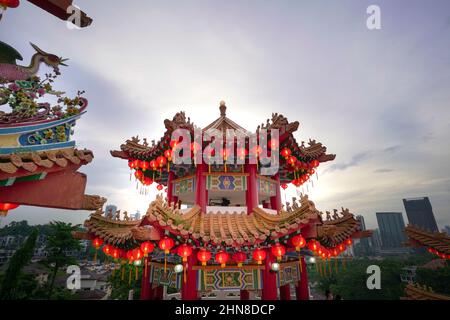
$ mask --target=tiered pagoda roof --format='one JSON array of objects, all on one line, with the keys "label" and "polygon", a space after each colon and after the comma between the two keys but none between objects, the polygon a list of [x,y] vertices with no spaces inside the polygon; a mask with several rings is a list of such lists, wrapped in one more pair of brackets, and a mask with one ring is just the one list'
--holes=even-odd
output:
[{"label": "tiered pagoda roof", "polygon": [[[356,238],[370,236],[370,230],[364,234],[359,233],[359,222],[347,209],[343,209],[340,215],[336,213],[334,219],[322,221],[322,213],[316,209],[314,203],[304,196],[287,211],[283,211],[276,215],[270,214],[259,208],[255,208],[251,214],[234,212],[224,213],[202,213],[199,207],[195,206],[183,212],[166,201],[159,194],[150,205],[145,216],[140,220],[117,220],[116,218],[103,216],[101,211],[96,211],[84,224],[90,237],[96,236],[100,237],[109,244],[127,247],[133,246],[136,241],[159,240],[162,231],[166,230],[174,236],[216,245],[224,243],[228,246],[235,247],[257,244],[277,239],[296,232],[310,226],[314,226],[313,232],[309,233],[313,238],[317,238],[325,247],[332,247],[350,237]],[[81,235],[77,237],[87,237]]]},{"label": "tiered pagoda roof", "polygon": [[406,297],[403,299],[408,300],[441,300],[448,301],[450,300],[450,296],[448,296],[436,293],[429,287],[425,286],[421,286],[420,284],[410,283],[405,288],[405,293]]},{"label": "tiered pagoda roof", "polygon": [[408,237],[411,245],[414,246],[425,247],[433,249],[442,254],[450,255],[450,237],[446,233],[442,232],[431,232],[412,225],[408,225],[405,229],[406,234]]},{"label": "tiered pagoda roof", "polygon": [[[253,133],[259,134],[261,129],[279,129],[279,149],[286,147],[292,151],[292,155],[298,158],[306,161],[317,160],[320,162],[327,162],[335,159],[335,154],[326,154],[327,148],[321,143],[311,139],[306,143],[303,141],[299,144],[294,136],[299,126],[299,121],[289,122],[287,118],[282,115],[277,113],[273,113],[271,119],[267,119],[265,124],[261,123]],[[193,136],[195,126],[185,114],[186,113],[182,111],[177,113],[172,120],[165,119],[164,123],[166,130],[163,136],[156,142],[152,141],[151,146],[145,138],[141,141],[138,136],[133,137],[120,146],[120,150],[111,151],[111,156],[129,160],[132,159],[147,160],[154,159],[164,154],[164,151],[170,148],[171,136],[174,130],[180,128],[189,130]],[[225,131],[227,129],[242,130],[244,133],[248,131],[226,116],[226,105],[221,101],[220,112],[220,117],[215,120],[210,124],[203,128],[203,131],[210,129],[217,129]],[[294,178],[287,166],[283,166],[284,160],[281,160],[281,166],[279,172],[281,183],[289,183]],[[178,177],[192,173],[191,166],[187,165],[178,165],[173,170]],[[165,186],[167,183],[167,174],[163,174],[159,182]]]}]

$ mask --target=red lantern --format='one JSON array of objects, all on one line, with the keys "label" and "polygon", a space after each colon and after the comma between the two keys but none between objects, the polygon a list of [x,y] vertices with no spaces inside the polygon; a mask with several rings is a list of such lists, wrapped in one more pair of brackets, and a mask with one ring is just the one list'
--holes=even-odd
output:
[{"label": "red lantern", "polygon": [[344,252],[346,249],[346,245],[343,243],[342,243],[338,245],[338,248],[339,252]]},{"label": "red lantern", "polygon": [[237,263],[238,267],[242,267],[242,264],[246,261],[247,257],[245,253],[241,252],[235,252],[237,253],[233,254],[232,259]]},{"label": "red lantern", "polygon": [[271,139],[269,142],[269,146],[271,150],[273,150],[277,148],[278,148],[279,144],[278,140],[274,139]]},{"label": "red lantern", "polygon": [[117,259],[121,257],[122,255],[122,250],[118,248],[113,247],[112,252],[111,254],[114,259]]},{"label": "red lantern", "polygon": [[266,251],[262,249],[258,248],[254,250],[252,256],[255,261],[257,261],[257,264],[262,264],[262,260],[263,262],[266,258]]},{"label": "red lantern", "polygon": [[172,150],[169,149],[164,152],[164,155],[170,162],[172,158]]},{"label": "red lantern", "polygon": [[112,247],[111,246],[107,244],[107,245],[104,246],[102,250],[105,255],[110,255],[112,251]]},{"label": "red lantern", "polygon": [[135,259],[134,254],[134,250],[128,250],[126,254],[126,257],[129,261],[129,263],[133,262]]},{"label": "red lantern", "polygon": [[163,156],[158,156],[160,157],[157,157],[156,161],[159,167],[161,168],[167,163],[167,159]]},{"label": "red lantern", "polygon": [[297,161],[297,158],[294,156],[289,156],[289,159],[288,157],[287,161],[291,166],[294,166]]},{"label": "red lantern", "polygon": [[207,262],[208,261],[210,260],[212,256],[211,252],[205,249],[200,249],[197,254],[197,259],[202,262],[202,266],[205,266]]},{"label": "red lantern", "polygon": [[157,190],[160,191],[162,190],[164,186],[162,184],[158,184],[157,186]]},{"label": "red lantern", "polygon": [[333,256],[335,257],[339,255],[339,250],[335,247],[334,246],[331,250],[332,257]]},{"label": "red lantern", "polygon": [[15,8],[19,6],[20,2],[19,0],[0,0],[0,6],[8,7],[11,8]]},{"label": "red lantern", "polygon": [[134,174],[136,179],[138,180],[142,180],[141,179],[143,176],[143,172],[139,170],[136,170]]},{"label": "red lantern", "polygon": [[287,148],[283,148],[281,151],[281,155],[286,159],[291,155],[291,150]]},{"label": "red lantern", "polygon": [[133,168],[136,169],[140,168],[141,164],[141,161],[138,159],[134,159],[133,162]]},{"label": "red lantern", "polygon": [[0,201],[0,216],[6,216],[7,212],[10,210],[17,209],[15,208],[19,207],[19,204],[11,203],[1,203]]},{"label": "red lantern", "polygon": [[288,187],[288,185],[286,183],[284,183],[280,185],[282,189],[283,188],[285,191]]},{"label": "red lantern", "polygon": [[173,141],[170,141],[170,147],[173,149],[177,147],[178,143],[179,142],[175,140],[171,140]]},{"label": "red lantern", "polygon": [[284,246],[279,243],[276,243],[275,245],[271,247],[271,251],[274,256],[278,258],[277,259],[279,262],[284,254],[285,254],[286,250]]},{"label": "red lantern", "polygon": [[345,244],[349,246],[352,245],[353,242],[351,238],[347,238],[345,241]]},{"label": "red lantern", "polygon": [[174,246],[174,242],[173,239],[166,236],[167,237],[165,237],[159,241],[159,248],[165,252],[165,254],[168,254],[173,246]]},{"label": "red lantern", "polygon": [[144,255],[145,256],[146,256],[154,250],[154,244],[151,242],[147,241],[142,243],[141,242],[140,248]]},{"label": "red lantern", "polygon": [[188,257],[192,254],[192,247],[186,244],[181,244],[177,249],[177,254],[181,257],[183,262],[186,262]]},{"label": "red lantern", "polygon": [[316,159],[315,159],[310,162],[311,166],[315,168],[319,166],[320,162]]},{"label": "red lantern", "polygon": [[130,169],[134,169],[135,167],[134,159],[129,159],[128,161],[128,165]]},{"label": "red lantern", "polygon": [[141,168],[144,172],[145,171],[148,169],[149,169],[150,165],[151,164],[147,161],[141,161]]},{"label": "red lantern", "polygon": [[308,249],[314,252],[316,252],[318,248],[318,246],[315,240],[312,240],[308,242]]},{"label": "red lantern", "polygon": [[136,248],[133,250],[133,254],[134,260],[138,260],[142,259],[143,255],[143,252],[139,249],[141,248]]},{"label": "red lantern", "polygon": [[308,172],[311,176],[312,175],[315,173],[315,170],[311,168],[311,169],[308,170]]},{"label": "red lantern", "polygon": [[151,170],[156,170],[158,166],[157,162],[155,160],[151,160],[150,163],[150,167],[153,169]]},{"label": "red lantern", "polygon": [[153,180],[149,177],[144,177],[142,183],[147,186],[152,184],[153,182]]},{"label": "red lantern", "polygon": [[296,249],[296,251],[300,251],[300,249],[304,247],[306,244],[306,242],[302,235],[296,235],[290,239],[292,244]]},{"label": "red lantern", "polygon": [[95,248],[98,249],[100,248],[103,243],[103,239],[96,237],[98,238],[93,239],[92,243]]},{"label": "red lantern", "polygon": [[225,267],[226,264],[229,259],[229,254],[223,251],[221,251],[217,253],[215,257],[215,261],[220,264],[222,268]]}]

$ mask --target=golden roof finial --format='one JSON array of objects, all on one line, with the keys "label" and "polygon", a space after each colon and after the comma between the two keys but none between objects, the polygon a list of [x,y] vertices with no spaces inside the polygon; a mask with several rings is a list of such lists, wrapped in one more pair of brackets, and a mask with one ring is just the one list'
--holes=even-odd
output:
[{"label": "golden roof finial", "polygon": [[226,115],[226,106],[225,101],[221,100],[223,101],[220,101],[220,108],[219,106],[220,111],[220,115],[223,117],[227,116]]}]

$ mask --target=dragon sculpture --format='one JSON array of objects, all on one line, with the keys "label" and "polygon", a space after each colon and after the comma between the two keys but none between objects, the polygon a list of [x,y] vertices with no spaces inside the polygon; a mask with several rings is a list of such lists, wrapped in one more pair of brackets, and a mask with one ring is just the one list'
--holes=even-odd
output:
[{"label": "dragon sculpture", "polygon": [[41,49],[34,44],[30,43],[32,47],[37,51],[32,57],[29,66],[23,66],[17,65],[16,60],[22,61],[23,59],[19,52],[7,44],[0,41],[0,83],[5,83],[20,80],[27,80],[36,75],[39,69],[41,63],[45,63],[48,66],[53,68],[57,73],[59,65],[67,66],[64,62],[68,60],[46,52]]}]

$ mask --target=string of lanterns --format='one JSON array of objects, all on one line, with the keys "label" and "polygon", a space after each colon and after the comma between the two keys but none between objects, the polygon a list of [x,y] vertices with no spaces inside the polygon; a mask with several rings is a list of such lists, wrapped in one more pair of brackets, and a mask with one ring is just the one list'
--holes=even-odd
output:
[{"label": "string of lanterns", "polygon": [[450,260],[450,254],[446,254],[434,248],[430,247],[427,250],[429,253],[437,255],[439,258],[444,259]]},{"label": "string of lanterns", "polygon": [[[94,261],[97,259],[97,251],[103,246],[102,250],[105,255],[121,265],[122,273],[122,280],[124,279],[125,269],[128,268],[129,274],[129,283],[131,283],[133,265],[135,269],[135,280],[138,280],[138,267],[142,265],[142,259],[150,256],[156,247],[154,243],[150,241],[142,242],[138,247],[129,249],[122,249],[109,244],[104,244],[102,239],[97,237],[92,240],[92,244],[96,251]],[[289,247],[298,252],[300,273],[302,271],[300,250],[305,247],[325,262],[343,253],[352,242],[351,237],[334,247],[325,247],[318,241],[314,239],[307,242],[301,234],[294,234],[286,243]],[[241,250],[236,250],[232,255],[224,249],[218,249],[214,256],[214,262],[218,264],[221,268],[225,268],[231,259],[240,269],[250,256],[257,265],[261,265],[267,258],[267,249],[260,247],[256,247],[248,253]],[[205,247],[199,247],[186,243],[177,244],[175,252],[181,259],[183,264],[179,264],[175,266],[174,271],[178,273],[184,271],[183,276],[183,281],[186,282],[187,278],[186,274],[188,259],[193,253],[193,249],[198,249],[196,256],[198,260],[203,268],[204,284],[206,275],[205,268],[208,263],[212,262],[213,254],[212,250]],[[271,262],[271,268],[274,272],[279,270],[281,261],[288,251],[286,246],[278,242],[267,247],[272,255],[276,258],[276,262]],[[164,254],[164,272],[167,273],[167,257],[172,251],[175,246],[175,240],[168,236],[165,236],[157,242],[157,246]],[[325,273],[325,267],[316,262],[316,269],[321,275]],[[143,276],[147,277],[148,259],[144,259]],[[329,263],[330,272],[331,274],[331,261]],[[113,273],[113,277],[116,269],[114,266]]]}]

